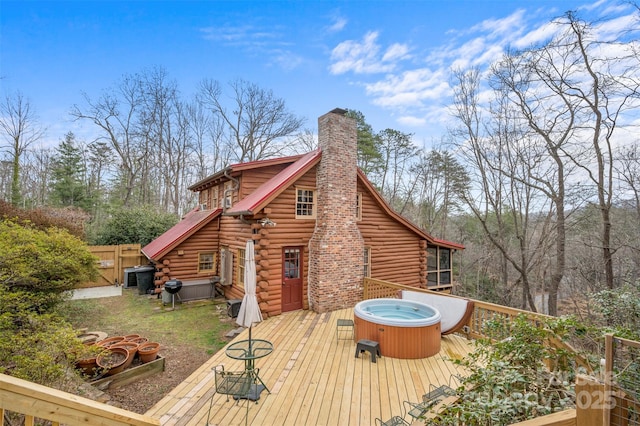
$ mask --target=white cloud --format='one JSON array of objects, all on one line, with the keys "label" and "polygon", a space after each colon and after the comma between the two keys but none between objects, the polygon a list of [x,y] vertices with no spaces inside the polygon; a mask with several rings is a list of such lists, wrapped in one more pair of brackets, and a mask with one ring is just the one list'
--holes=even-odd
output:
[{"label": "white cloud", "polygon": [[305,61],[303,57],[292,52],[287,50],[276,50],[272,52],[272,62],[276,64],[280,68],[286,71],[290,71],[297,68],[298,66],[302,65]]},{"label": "white cloud", "polygon": [[557,25],[551,22],[547,22],[542,25],[530,31],[526,32],[523,36],[516,40],[512,42],[513,47],[519,49],[523,49],[543,42],[553,37],[557,31]]},{"label": "white cloud", "polygon": [[525,15],[525,9],[519,9],[507,17],[499,19],[491,19],[485,20],[471,28],[470,32],[479,32],[486,33],[488,38],[494,39],[506,36],[511,36],[515,33],[519,33],[523,26],[523,19]]},{"label": "white cloud", "polygon": [[366,33],[361,41],[349,40],[339,43],[333,50],[331,54],[331,59],[330,72],[333,74],[343,74],[348,72],[352,72],[356,74],[367,74],[391,72],[396,69],[398,61],[408,58],[409,47],[399,43],[393,44],[381,54],[381,47],[377,42],[379,33],[374,31]]},{"label": "white cloud", "polygon": [[[352,73],[357,74],[385,73],[381,78],[376,76],[352,82],[363,87],[372,104],[382,107],[398,117],[395,121],[407,126],[432,128],[436,125],[446,129],[446,122],[452,118],[446,105],[450,104],[452,95],[451,70],[477,67],[482,74],[489,72],[489,67],[498,60],[510,49],[523,49],[543,43],[554,37],[562,28],[554,18],[561,17],[563,12],[557,9],[539,8],[526,10],[520,9],[503,18],[485,20],[465,30],[449,32],[449,39],[439,46],[433,47],[418,57],[418,47],[399,43],[391,44],[386,48],[380,44],[378,32],[369,32],[360,40],[347,40],[336,46],[331,55],[331,73],[336,74]],[[581,17],[594,23],[597,40],[607,40],[619,35],[621,28],[631,32],[629,37],[637,37],[640,27],[637,22],[638,14],[628,9],[622,14],[618,7],[613,15],[599,22],[593,15],[602,16],[603,10],[613,11],[604,0],[595,4],[593,11],[589,10],[590,5],[580,8],[586,15]],[[609,44],[602,56],[624,57],[623,47],[629,49],[630,45],[616,45]],[[495,93],[487,87],[483,87],[479,94],[483,102],[488,102]],[[412,62],[402,62],[410,57]],[[622,60],[620,66],[627,66]]]},{"label": "white cloud", "polygon": [[346,26],[348,22],[347,19],[341,16],[333,16],[332,19],[332,23],[326,28],[327,32],[332,33],[336,33],[342,31]]},{"label": "white cloud", "polygon": [[404,125],[412,127],[419,127],[423,126],[427,124],[427,120],[424,118],[412,116],[402,116],[397,119],[397,123],[398,122]]},{"label": "white cloud", "polygon": [[419,107],[423,106],[426,100],[437,101],[448,95],[450,91],[447,76],[443,70],[438,70],[435,72],[427,68],[414,70],[405,72],[397,76],[393,75],[389,75],[383,80],[370,84],[366,85],[367,94],[372,95],[376,98],[372,101],[377,105],[388,107]]},{"label": "white cloud", "polygon": [[382,61],[389,62],[387,61],[392,61],[405,59],[408,57],[409,49],[407,45],[403,44],[395,43],[388,48],[382,57]]}]

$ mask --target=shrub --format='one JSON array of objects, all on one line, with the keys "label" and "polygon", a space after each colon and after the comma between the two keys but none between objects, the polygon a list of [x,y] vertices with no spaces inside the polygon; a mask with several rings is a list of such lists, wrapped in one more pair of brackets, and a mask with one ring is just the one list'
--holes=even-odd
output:
[{"label": "shrub", "polygon": [[458,391],[460,398],[458,403],[448,408],[436,424],[455,425],[499,425],[515,423],[565,409],[574,406],[575,400],[573,389],[575,374],[574,364],[571,359],[572,354],[549,344],[550,339],[563,337],[572,328],[559,319],[555,319],[540,323],[532,321],[523,314],[510,321],[508,333],[505,333],[505,323],[501,321],[487,321],[485,333],[498,339],[479,339],[475,350],[462,360],[453,361],[466,369],[468,376],[462,379],[462,384]]},{"label": "shrub", "polygon": [[2,220],[0,224],[0,372],[52,387],[63,388],[75,359],[73,354],[78,353],[82,347],[71,326],[55,314],[55,308],[65,297],[65,292],[74,288],[82,282],[94,279],[97,274],[95,263],[96,259],[87,249],[84,243],[64,230],[57,228],[42,230],[25,224],[21,225],[12,220]]},{"label": "shrub", "polygon": [[136,208],[119,210],[112,214],[111,218],[105,222],[103,226],[96,231],[97,236],[92,243],[99,245],[136,244],[146,245],[177,223],[177,219],[175,215],[155,212],[149,207],[140,207]]},{"label": "shrub", "polygon": [[50,228],[46,230],[41,230],[21,225],[11,220],[2,220],[0,224],[0,289],[4,292],[15,292],[19,291],[39,295],[46,299],[56,300],[62,298],[63,292],[76,288],[79,283],[93,280],[97,276],[96,259],[89,251],[84,243],[64,230],[57,228]]},{"label": "shrub", "polygon": [[85,224],[89,219],[89,215],[81,209],[72,207],[59,208],[49,207],[44,207],[36,209],[28,210],[18,208],[9,203],[0,200],[0,217],[13,220],[20,223],[42,230],[54,227],[67,230],[70,234],[80,238],[84,238],[84,230]]},{"label": "shrub", "polygon": [[[64,389],[68,379],[68,374],[76,360],[73,354],[78,353],[82,350],[83,346],[70,325],[53,314],[38,314],[29,309],[24,303],[13,307],[9,310],[3,308],[0,312],[0,372],[6,374],[59,389]],[[0,306],[7,307],[6,302],[16,300],[5,295],[0,295]]]}]

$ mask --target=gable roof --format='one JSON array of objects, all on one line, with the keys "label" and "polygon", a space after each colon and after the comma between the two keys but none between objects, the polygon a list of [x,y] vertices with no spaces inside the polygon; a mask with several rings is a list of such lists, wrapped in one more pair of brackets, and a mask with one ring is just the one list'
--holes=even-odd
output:
[{"label": "gable roof", "polygon": [[321,151],[317,149],[306,154],[261,185],[254,191],[239,201],[224,213],[228,215],[252,215],[259,211],[266,206],[275,198],[279,195],[296,180],[319,162],[321,157]]},{"label": "gable roof", "polygon": [[222,209],[210,210],[200,210],[198,207],[186,214],[178,223],[148,244],[140,251],[149,259],[154,260],[159,260],[176,246],[182,242],[222,213]]},{"label": "gable roof", "polygon": [[[274,159],[235,164],[193,185],[189,189],[196,190],[204,187],[208,183],[231,173],[272,165],[292,163],[224,212],[225,215],[235,216],[255,214],[265,207],[306,172],[319,163],[322,153],[319,148],[304,155],[285,157]],[[178,223],[143,248],[142,252],[149,259],[158,260],[212,220],[223,213],[222,209],[212,210],[200,210],[196,208],[190,212]],[[432,244],[458,250],[464,249],[463,245],[433,237],[406,218],[393,210],[359,168],[356,175],[381,208],[391,217]]]},{"label": "gable roof", "polygon": [[305,155],[300,154],[291,156],[260,160],[243,163],[239,163],[233,164],[189,186],[188,189],[192,191],[199,191],[206,188],[221,179],[228,179],[230,175],[237,174],[242,171],[252,169],[295,162]]}]

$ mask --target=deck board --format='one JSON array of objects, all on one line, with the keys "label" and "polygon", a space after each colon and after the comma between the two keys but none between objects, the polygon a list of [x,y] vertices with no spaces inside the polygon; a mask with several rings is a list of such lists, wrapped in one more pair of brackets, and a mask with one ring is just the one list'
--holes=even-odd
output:
[{"label": "deck board", "polygon": [[[394,415],[403,415],[403,400],[416,401],[433,386],[450,383],[450,375],[463,373],[449,359],[462,357],[472,349],[470,342],[459,336],[451,335],[443,337],[441,353],[427,359],[405,360],[381,357],[373,364],[366,352],[355,358],[355,344],[344,330],[340,336],[343,340],[336,339],[336,319],[352,319],[352,308],[323,314],[303,310],[280,315],[253,326],[252,338],[270,340],[274,345],[274,353],[256,361],[262,379],[272,392],[263,392],[257,404],[250,401],[235,401],[225,395],[216,394],[212,367],[223,364],[227,371],[243,369],[242,362],[228,358],[223,350],[219,351],[189,377],[149,410],[146,414],[160,420],[163,426],[185,426],[206,425],[210,405],[209,425],[260,425],[287,424],[332,425],[340,424],[359,425],[372,425],[376,417],[386,419]],[[248,338],[248,331],[244,330],[235,340]]]}]

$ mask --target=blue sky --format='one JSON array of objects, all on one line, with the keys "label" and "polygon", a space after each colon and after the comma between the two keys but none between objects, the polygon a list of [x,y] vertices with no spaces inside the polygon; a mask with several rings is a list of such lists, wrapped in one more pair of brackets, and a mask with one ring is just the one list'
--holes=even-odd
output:
[{"label": "blue sky", "polygon": [[224,84],[238,78],[252,82],[284,99],[291,112],[306,118],[306,128],[316,129],[317,117],[336,107],[360,110],[376,131],[391,128],[414,134],[416,143],[429,145],[443,134],[448,118],[445,107],[450,98],[449,75],[451,67],[473,65],[485,67],[508,47],[523,47],[548,35],[545,24],[569,10],[577,10],[584,18],[631,15],[630,7],[614,0],[591,2],[569,0],[419,1],[60,1],[1,0],[0,5],[0,95],[4,96],[18,90],[30,100],[47,132],[45,142],[58,143],[69,130],[89,139],[92,128],[70,121],[68,111],[73,104],[82,104],[82,91],[94,98],[117,83],[121,76],[160,66],[175,80],[185,97],[192,95],[201,79],[215,79]]}]

